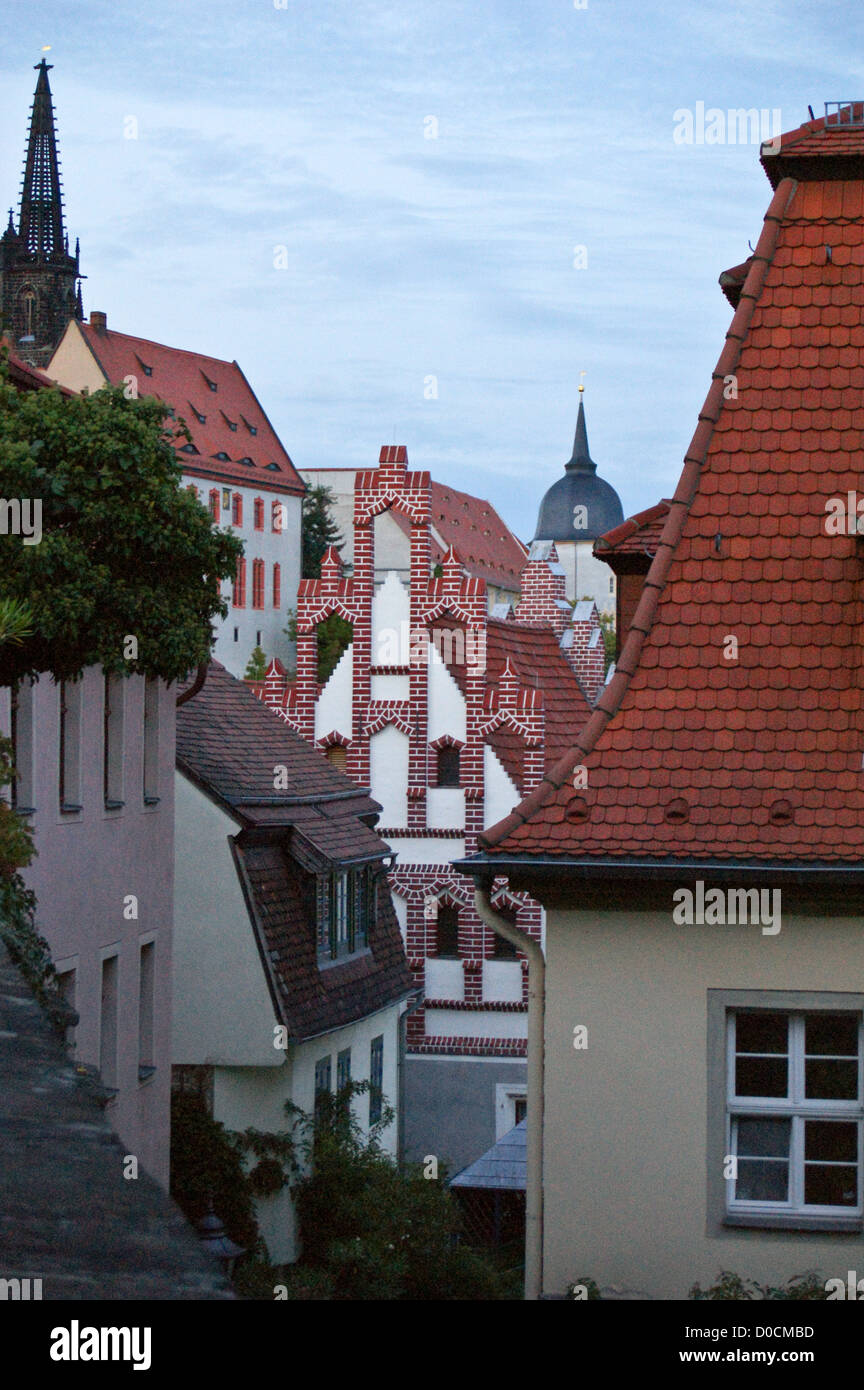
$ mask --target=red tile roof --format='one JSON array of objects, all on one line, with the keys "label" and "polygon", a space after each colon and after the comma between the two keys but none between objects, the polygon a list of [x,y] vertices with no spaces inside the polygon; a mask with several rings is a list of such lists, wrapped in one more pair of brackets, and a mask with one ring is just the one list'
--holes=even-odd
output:
[{"label": "red tile roof", "polygon": [[599,537],[594,543],[593,554],[616,569],[618,560],[634,557],[653,557],[656,553],[671,505],[667,498],[657,504],[627,519],[619,526]]},{"label": "red tile roof", "polygon": [[451,546],[457,551],[461,562],[472,576],[483,578],[486,582],[511,591],[518,591],[520,574],[527,561],[527,548],[509,529],[489,502],[442,484],[431,481],[431,522],[445,544],[441,556]]},{"label": "red tile roof", "polygon": [[[551,629],[489,618],[487,622],[487,685],[495,691],[507,660],[521,687],[537,690],[541,696],[545,715],[544,768],[551,769],[566,755],[573,744],[574,737],[586,724],[591,713],[591,708]],[[522,795],[525,745],[521,737],[510,726],[500,726],[488,736],[488,741],[498,755],[511,780]]]},{"label": "red tile roof", "polygon": [[[661,857],[794,862],[856,862],[864,853],[864,805],[861,619],[862,543],[854,534],[827,534],[825,503],[862,487],[861,442],[864,419],[864,178],[798,182],[786,177],[774,195],[617,670],[576,745],[514,813],[479,838],[492,859],[531,856]],[[572,768],[586,764],[589,787],[574,790]],[[738,397],[725,399],[724,380],[733,373]],[[738,657],[728,660],[729,637],[738,638]],[[864,145],[864,132],[857,131],[855,169]]]},{"label": "red tile roof", "polygon": [[[229,362],[84,323],[77,325],[105,378],[116,385],[133,374],[140,395],[151,395],[169,404],[188,426],[197,454],[184,453],[185,440],[178,440],[179,457],[185,472],[193,476],[297,495],[305,493],[304,484],[237,362]],[[239,462],[244,458],[252,459],[251,464]],[[220,453],[227,455],[225,459],[215,457]]]}]

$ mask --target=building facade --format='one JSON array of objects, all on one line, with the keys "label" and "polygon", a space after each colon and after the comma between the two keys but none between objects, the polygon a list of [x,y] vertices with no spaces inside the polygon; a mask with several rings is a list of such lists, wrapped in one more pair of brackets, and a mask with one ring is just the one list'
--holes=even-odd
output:
[{"label": "building facade", "polygon": [[228,617],[216,625],[214,654],[234,674],[242,677],[255,647],[290,664],[294,650],[287,632],[288,612],[296,601],[301,559],[301,503],[306,488],[238,364],[166,346],[108,329],[106,314],[93,312],[88,323],[70,322],[47,370],[52,378],[71,390],[93,392],[108,382],[140,395],[155,395],[170,406],[174,419],[185,424],[191,437],[178,436],[176,446],[185,484],[210,511],[213,521],[243,538],[244,550],[234,581],[223,584],[222,593],[229,607]]},{"label": "building facade", "polygon": [[[536,544],[518,576],[519,603],[506,617],[490,616],[485,581],[470,572],[452,547],[433,564],[430,475],[408,470],[405,447],[383,447],[377,468],[357,474],[354,492],[352,576],[346,577],[333,547],[322,561],[320,580],[303,580],[298,601],[297,680],[289,684],[275,665],[258,691],[262,699],[382,804],[381,833],[398,856],[389,876],[413,977],[425,1000],[408,1018],[405,1084],[406,1152],[413,1159],[433,1154],[457,1168],[478,1157],[522,1116],[525,1092],[526,964],[520,954],[499,942],[474,911],[470,885],[452,869],[452,861],[472,852],[481,833],[535,786],[591,713],[584,689],[603,685],[603,656],[596,611],[574,615],[564,596],[564,579],[552,545]],[[351,625],[352,638],[323,688],[317,683],[317,627],[334,612]],[[542,909],[528,895],[511,892],[503,876],[496,889],[496,902],[539,941],[543,931]],[[382,536],[393,568],[385,570],[377,558]]]}]

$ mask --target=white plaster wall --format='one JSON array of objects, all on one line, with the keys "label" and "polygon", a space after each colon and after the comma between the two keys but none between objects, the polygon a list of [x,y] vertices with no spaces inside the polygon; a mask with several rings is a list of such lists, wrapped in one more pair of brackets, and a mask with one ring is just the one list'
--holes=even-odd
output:
[{"label": "white plaster wall", "polygon": [[406,701],[410,700],[410,677],[393,675],[373,675],[370,684],[370,696],[372,700]]},{"label": "white plaster wall", "polygon": [[593,541],[555,542],[560,563],[565,573],[567,599],[579,599],[590,597],[595,601],[600,612],[614,615],[616,598],[615,593],[615,576],[609,566],[593,555]]},{"label": "white plaster wall", "polygon": [[428,739],[433,742],[442,736],[447,735],[462,742],[466,741],[466,706],[465,699],[456,681],[442,661],[431,642],[429,648],[428,695]]},{"label": "white plaster wall", "polygon": [[178,772],[176,784],[176,842],[175,899],[173,1063],[277,1068],[284,1060],[283,1053],[273,1047],[275,1014],[228,840],[240,826]]},{"label": "white plaster wall", "polygon": [[[284,1131],[290,1127],[284,1104],[293,1098],[294,1049],[279,1054],[283,1064],[274,1068],[236,1067],[218,1067],[214,1069],[213,1117],[231,1130],[241,1131],[252,1127],[267,1132]],[[289,1190],[285,1188],[274,1196],[256,1200],[256,1214],[272,1262],[292,1262],[299,1257],[295,1211]]]},{"label": "white plaster wall", "polygon": [[464,1000],[464,972],[462,960],[427,958],[425,962],[425,998],[460,1001]]},{"label": "white plaster wall", "polygon": [[527,1017],[526,1013],[483,1011],[478,1010],[464,1011],[428,1008],[425,1015],[427,1035],[457,1038],[480,1036],[495,1039],[527,1038]]},{"label": "white plaster wall", "polygon": [[[428,838],[400,837],[392,841],[391,847],[398,855],[398,861],[401,866],[434,864],[439,865],[465,856],[465,841],[463,837],[455,838]],[[382,828],[388,824],[382,815],[380,822]]]},{"label": "white plaster wall", "polygon": [[427,825],[432,828],[447,829],[451,828],[462,829],[465,824],[465,791],[460,788],[428,788],[427,793]]},{"label": "white plaster wall", "polygon": [[519,962],[484,959],[482,973],[482,988],[483,1000],[491,1002],[522,1001],[522,968]]},{"label": "white plaster wall", "polygon": [[334,730],[351,739],[353,727],[353,643],[345,649],[322,691],[315,707],[315,738],[322,738]]},{"label": "white plaster wall", "polygon": [[391,895],[394,909],[402,937],[404,945],[407,940],[407,919],[408,905],[406,899],[392,890]]},{"label": "white plaster wall", "polygon": [[390,571],[374,593],[372,604],[372,622],[371,665],[408,665],[410,658],[410,598],[408,588],[394,571]]},{"label": "white plaster wall", "polygon": [[484,829],[496,823],[510,813],[521,799],[517,789],[505,770],[493,748],[487,743],[484,747]]},{"label": "white plaster wall", "polygon": [[371,796],[382,805],[380,825],[387,828],[398,828],[407,827],[407,793],[409,766],[409,737],[393,725],[387,725],[370,739],[370,772]]},{"label": "white plaster wall", "polygon": [[[588,1274],[603,1286],[615,1284],[641,1298],[685,1299],[692,1283],[713,1284],[722,1268],[764,1283],[778,1284],[809,1268],[840,1278],[860,1260],[861,1236],[726,1228],[720,1237],[707,1234],[707,999],[708,989],[864,992],[860,918],[783,916],[780,934],[764,937],[758,926],[675,926],[672,921],[669,913],[549,911],[547,929],[545,1168],[545,1291],[563,1294],[567,1282]],[[573,1050],[573,1025],[587,1026],[587,1048]]]}]

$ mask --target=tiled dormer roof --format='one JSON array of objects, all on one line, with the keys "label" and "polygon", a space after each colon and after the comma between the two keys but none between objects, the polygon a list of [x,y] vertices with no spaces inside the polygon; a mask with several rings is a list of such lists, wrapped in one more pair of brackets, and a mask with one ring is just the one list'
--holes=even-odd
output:
[{"label": "tiled dormer roof", "polygon": [[[130,375],[136,377],[138,394],[155,396],[175,409],[178,422],[182,417],[189,429],[196,453],[181,452],[184,440],[178,440],[179,455],[185,474],[302,496],[306,488],[237,362],[229,362],[84,323],[79,325],[84,340],[107,380],[117,385]],[[253,466],[239,462],[244,457],[252,457]],[[237,430],[232,430],[228,421],[237,422]]]},{"label": "tiled dormer roof", "polygon": [[667,498],[652,507],[634,515],[615,528],[596,540],[593,549],[594,555],[608,564],[617,573],[629,568],[647,569],[657,550],[671,505]]},{"label": "tiled dormer roof", "polygon": [[[861,442],[864,420],[864,168],[860,178],[781,180],[774,195],[618,667],[582,734],[541,786],[510,816],[479,838],[488,857],[671,858],[794,863],[856,863],[864,852],[864,715],[861,678],[862,545],[854,533],[829,534],[825,504],[862,489]],[[864,151],[864,129],[851,139],[853,172]],[[573,768],[585,764],[589,786],[574,791]],[[737,391],[724,390],[732,375]]]},{"label": "tiled dormer roof", "polygon": [[[257,699],[252,691],[214,660],[202,690],[177,709],[177,761],[179,770],[236,816],[241,824],[233,841],[233,852],[276,1013],[297,1041],[346,1025],[406,997],[414,990],[382,862],[390,849],[369,823],[381,807]],[[366,867],[379,872],[376,908],[369,932],[369,950],[320,970],[316,950],[313,872]],[[274,790],[274,768],[285,768],[279,780],[289,783],[283,791]]]}]

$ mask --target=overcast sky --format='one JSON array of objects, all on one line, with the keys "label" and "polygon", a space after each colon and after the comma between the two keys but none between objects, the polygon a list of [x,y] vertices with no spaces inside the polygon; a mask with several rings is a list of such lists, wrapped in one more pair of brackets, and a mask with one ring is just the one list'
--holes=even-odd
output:
[{"label": "overcast sky", "polygon": [[85,309],[100,308],[123,331],[240,362],[298,467],[374,465],[381,443],[405,443],[411,466],[491,500],[520,536],[531,539],[540,500],[571,452],[580,371],[584,371],[591,454],[630,514],[672,492],[732,313],[717,284],[719,271],[744,259],[757,239],[771,192],[754,143],[679,143],[682,110],[755,108],[792,129],[826,101],[864,97],[864,22],[859,0],[586,0],[468,0],[175,0],[6,0],[0,71],[0,197],[16,205],[34,71],[48,44],[71,239],[80,235]]}]

